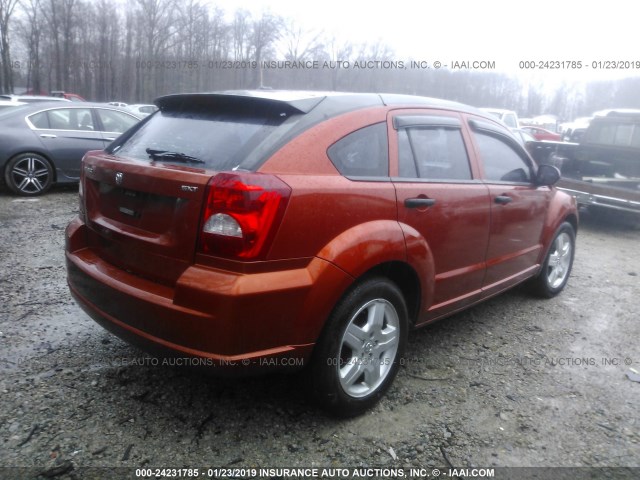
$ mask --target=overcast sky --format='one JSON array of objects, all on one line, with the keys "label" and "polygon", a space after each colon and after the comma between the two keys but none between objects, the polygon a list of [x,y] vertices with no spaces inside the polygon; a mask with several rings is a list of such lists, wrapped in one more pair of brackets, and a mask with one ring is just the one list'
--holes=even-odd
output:
[{"label": "overcast sky", "polygon": [[374,42],[379,39],[393,48],[398,59],[418,59],[432,62],[439,60],[446,64],[453,60],[494,60],[499,70],[511,73],[526,74],[518,67],[521,60],[537,61],[570,60],[582,61],[586,67],[576,71],[548,71],[543,74],[559,79],[568,78],[590,79],[640,75],[640,69],[595,71],[591,62],[609,60],[640,61],[637,32],[638,17],[633,3],[620,0],[608,0],[597,3],[568,0],[535,0],[527,2],[518,2],[499,0],[475,0],[420,1],[398,0],[377,3],[361,0],[234,0],[233,6],[210,0],[228,11],[243,7],[257,15],[266,10],[294,20],[304,28],[322,30],[339,38],[355,43]]}]

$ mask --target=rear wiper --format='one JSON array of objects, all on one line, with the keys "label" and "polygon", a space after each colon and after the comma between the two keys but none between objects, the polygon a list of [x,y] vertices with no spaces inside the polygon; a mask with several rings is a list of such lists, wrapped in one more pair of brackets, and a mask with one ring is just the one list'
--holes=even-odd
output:
[{"label": "rear wiper", "polygon": [[182,153],[163,150],[158,150],[147,148],[146,151],[150,158],[155,159],[167,159],[174,160],[185,163],[207,163],[202,160],[192,156]]}]

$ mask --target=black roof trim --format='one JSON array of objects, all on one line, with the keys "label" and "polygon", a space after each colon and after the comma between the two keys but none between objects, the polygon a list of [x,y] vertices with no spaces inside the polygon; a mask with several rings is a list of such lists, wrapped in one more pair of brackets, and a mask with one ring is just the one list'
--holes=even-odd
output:
[{"label": "black roof trim", "polygon": [[478,131],[482,131],[489,132],[506,136],[505,131],[496,124],[475,119],[470,119],[469,123],[473,130]]}]

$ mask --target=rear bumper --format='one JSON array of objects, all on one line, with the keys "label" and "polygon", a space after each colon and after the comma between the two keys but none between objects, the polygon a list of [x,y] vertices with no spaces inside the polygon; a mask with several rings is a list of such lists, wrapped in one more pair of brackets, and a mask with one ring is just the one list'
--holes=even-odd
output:
[{"label": "rear bumper", "polygon": [[307,267],[251,274],[246,274],[194,265],[186,269],[172,288],[129,273],[106,262],[86,245],[86,226],[78,219],[69,225],[66,234],[66,257],[69,289],[80,305],[96,322],[125,340],[157,354],[184,357],[183,364],[209,365],[219,367],[227,373],[231,370],[250,371],[300,369],[309,358],[315,342],[333,305],[352,280],[346,273],[326,261],[314,258],[305,263]]}]

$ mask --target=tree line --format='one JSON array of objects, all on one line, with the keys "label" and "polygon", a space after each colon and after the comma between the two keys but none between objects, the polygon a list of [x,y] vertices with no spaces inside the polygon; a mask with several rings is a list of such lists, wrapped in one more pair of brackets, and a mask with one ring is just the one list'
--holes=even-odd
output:
[{"label": "tree line", "polygon": [[256,15],[241,9],[229,12],[201,0],[32,0],[0,0],[0,91],[4,93],[25,92],[44,94],[56,89],[73,92],[95,101],[149,102],[158,96],[169,93],[266,87],[298,89],[395,92],[439,97],[479,106],[489,106],[517,110],[523,117],[552,112],[566,120],[609,107],[640,107],[640,78],[582,84],[564,84],[551,95],[539,85],[527,85],[518,77],[494,72],[412,67],[410,60],[399,59],[394,51],[381,42],[360,45],[345,43],[323,32],[304,30],[290,20],[269,11]]}]

